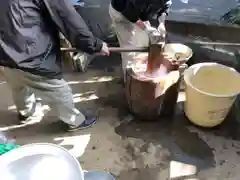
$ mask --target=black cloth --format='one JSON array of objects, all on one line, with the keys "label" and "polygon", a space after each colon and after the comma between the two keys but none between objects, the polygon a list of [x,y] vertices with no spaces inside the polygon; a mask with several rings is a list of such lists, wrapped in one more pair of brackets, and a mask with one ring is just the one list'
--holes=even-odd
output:
[{"label": "black cloth", "polygon": [[135,22],[139,20],[139,19],[143,21],[154,20],[155,20],[164,13],[168,14],[169,8],[171,4],[171,0],[112,0],[111,3],[113,8],[118,11],[131,22]]},{"label": "black cloth", "polygon": [[70,0],[0,0],[1,5],[0,8],[0,65],[23,70],[31,73],[49,78],[61,78],[62,73],[61,70],[61,57],[59,32],[62,32],[65,36],[72,44],[72,45],[81,50],[90,54],[101,51],[102,41],[92,35],[85,23],[79,14],[77,13]]}]

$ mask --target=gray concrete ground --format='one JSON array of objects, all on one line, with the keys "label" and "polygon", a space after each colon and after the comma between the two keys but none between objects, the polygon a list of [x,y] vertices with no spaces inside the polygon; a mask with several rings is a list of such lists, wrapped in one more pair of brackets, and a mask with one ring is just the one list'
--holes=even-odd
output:
[{"label": "gray concrete ground", "polygon": [[[193,125],[185,118],[181,109],[181,102],[179,106],[175,119],[162,119],[157,122],[141,122],[137,120],[131,121],[127,120],[124,97],[121,90],[121,86],[118,81],[120,66],[111,56],[103,61],[96,61],[94,67],[90,67],[88,72],[84,74],[76,73],[66,73],[66,78],[73,88],[75,101],[78,108],[84,111],[88,110],[93,110],[98,112],[99,118],[97,124],[89,129],[72,133],[63,132],[58,126],[57,120],[54,116],[54,112],[48,113],[44,119],[39,123],[29,126],[23,127],[17,126],[18,123],[11,98],[11,92],[2,78],[0,85],[1,102],[0,100],[0,129],[5,131],[11,137],[15,137],[17,142],[22,145],[37,142],[47,142],[59,144],[74,152],[74,155],[78,157],[82,167],[89,170],[106,170],[116,175],[118,180],[161,180],[168,179],[170,171],[174,170],[174,173],[180,174],[177,169],[177,165],[173,162],[180,162],[189,165],[182,167],[184,171],[191,171],[197,169],[197,176],[186,176],[179,179],[220,180],[228,179],[231,180],[239,180],[240,175],[239,171],[240,167],[240,135],[238,125],[229,119],[222,126],[212,129],[202,129]],[[81,137],[81,135],[90,136],[90,140],[87,146],[84,154],[80,157],[82,152],[79,145],[86,143],[86,138]]]}]

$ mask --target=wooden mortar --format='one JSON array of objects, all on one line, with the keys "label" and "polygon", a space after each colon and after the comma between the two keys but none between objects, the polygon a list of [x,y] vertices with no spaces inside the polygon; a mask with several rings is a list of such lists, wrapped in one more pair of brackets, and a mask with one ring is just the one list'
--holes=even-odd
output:
[{"label": "wooden mortar", "polygon": [[[154,46],[150,51],[149,58],[147,54],[143,54],[135,60],[131,68],[127,69],[126,80],[126,97],[130,111],[137,117],[143,120],[156,120],[162,116],[170,116],[174,114],[175,106],[177,101],[179,81],[180,76],[178,70],[178,66],[173,64],[168,60],[163,58],[160,50],[159,52],[159,46]],[[138,73],[137,68],[139,62],[145,63],[146,76],[142,76]],[[147,75],[154,73],[159,70],[160,65],[167,69],[165,73],[160,76],[152,77]]]}]

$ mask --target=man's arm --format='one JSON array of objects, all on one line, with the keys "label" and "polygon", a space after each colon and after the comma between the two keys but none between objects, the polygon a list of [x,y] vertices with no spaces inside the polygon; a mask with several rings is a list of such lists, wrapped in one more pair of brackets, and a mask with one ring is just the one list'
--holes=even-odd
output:
[{"label": "man's arm", "polygon": [[59,31],[63,33],[64,35],[71,43],[74,46],[78,49],[90,54],[96,53],[101,51],[103,44],[103,42],[99,39],[93,36],[93,35],[88,28],[84,21],[75,9],[73,5],[71,4],[70,0],[44,0],[46,6],[53,20],[59,29]]}]

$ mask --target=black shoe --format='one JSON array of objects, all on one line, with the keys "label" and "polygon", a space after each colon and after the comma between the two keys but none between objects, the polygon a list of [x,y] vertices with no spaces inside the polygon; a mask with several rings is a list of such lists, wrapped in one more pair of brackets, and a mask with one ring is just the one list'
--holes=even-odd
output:
[{"label": "black shoe", "polygon": [[27,119],[29,117],[25,116],[24,116],[20,113],[18,113],[18,119],[19,119],[21,123]]},{"label": "black shoe", "polygon": [[26,124],[32,120],[31,117],[32,116],[23,116],[22,114],[18,113],[18,118],[20,122],[20,124]]},{"label": "black shoe", "polygon": [[81,124],[77,126],[71,125],[64,123],[64,127],[65,125],[64,129],[69,132],[73,132],[79,130],[85,129],[90,127],[94,124],[96,123],[97,117],[98,116],[94,116],[88,117],[86,115],[86,120]]},{"label": "black shoe", "polygon": [[41,121],[43,117],[43,115],[35,116],[24,116],[19,113],[18,112],[18,117],[20,125],[21,124],[32,124],[37,123]]},{"label": "black shoe", "polygon": [[39,111],[36,111],[32,114],[34,115],[28,116],[24,116],[20,113],[18,113],[18,117],[20,124],[28,124],[40,122],[43,118],[44,117],[44,113],[41,108]]},{"label": "black shoe", "polygon": [[18,118],[21,124],[27,124],[33,122],[33,123],[36,122],[40,122],[44,115],[44,113],[42,107],[41,102],[37,101],[36,102],[33,108],[34,108],[34,111],[32,115],[30,116],[23,116],[19,111],[18,114]]}]

